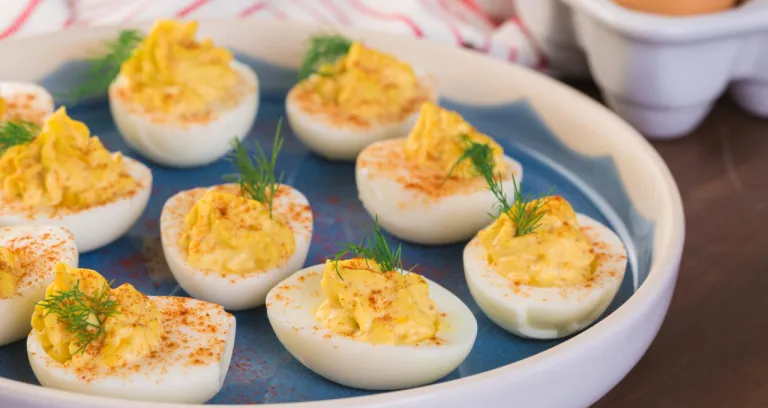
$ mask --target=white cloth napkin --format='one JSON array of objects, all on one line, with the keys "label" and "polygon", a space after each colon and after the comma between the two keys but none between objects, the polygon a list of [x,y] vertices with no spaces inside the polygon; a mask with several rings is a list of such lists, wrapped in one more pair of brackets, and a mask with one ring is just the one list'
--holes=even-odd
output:
[{"label": "white cloth napkin", "polygon": [[[0,40],[46,33],[77,25],[100,25],[136,21],[150,21],[162,18],[182,18],[197,19],[226,17],[318,22],[342,26],[355,26],[424,38],[433,41],[472,48],[500,59],[539,69],[546,69],[546,59],[530,39],[525,28],[516,17],[510,16],[512,0],[116,0],[1,0],[0,5]],[[498,25],[490,19],[489,12],[496,17],[509,17]]]}]

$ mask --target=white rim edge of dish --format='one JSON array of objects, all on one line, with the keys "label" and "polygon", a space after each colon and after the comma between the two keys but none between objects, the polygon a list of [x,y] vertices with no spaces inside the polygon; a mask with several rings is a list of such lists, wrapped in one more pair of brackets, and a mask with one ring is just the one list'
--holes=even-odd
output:
[{"label": "white rim edge of dish", "polygon": [[[459,48],[386,33],[344,28],[332,29],[393,51],[398,50],[415,56],[426,47],[435,52],[421,58],[436,58],[441,54],[449,54],[455,62],[441,66],[444,71],[455,70],[459,59],[481,61],[486,71],[502,71],[522,88],[540,88],[542,97],[528,98],[533,107],[556,135],[569,130],[556,122],[555,116],[567,116],[572,123],[579,117],[588,117],[614,129],[612,138],[621,135],[621,143],[642,156],[649,166],[646,171],[654,177],[645,177],[656,183],[655,208],[651,209],[655,223],[668,226],[663,231],[656,227],[653,260],[650,272],[640,288],[618,309],[588,329],[560,344],[533,356],[511,364],[464,378],[417,388],[373,395],[320,401],[262,405],[240,405],[252,407],[281,406],[322,408],[412,406],[440,401],[445,406],[455,406],[460,400],[457,396],[471,388],[475,395],[483,390],[499,390],[526,376],[534,376],[558,366],[568,368],[573,357],[599,351],[596,345],[614,337],[627,337],[627,333],[643,319],[653,324],[645,329],[630,364],[622,363],[611,369],[622,374],[605,385],[603,394],[615,385],[636,363],[653,340],[666,313],[675,283],[684,243],[685,229],[682,201],[676,184],[664,161],[650,144],[635,130],[606,107],[564,84],[534,71]],[[14,80],[37,81],[65,61],[86,57],[90,49],[86,44],[96,46],[122,29],[150,26],[146,23],[93,28],[75,27],[62,32],[0,43],[0,54],[24,55],[45,48],[49,63],[27,66],[14,72]],[[263,46],[264,52],[285,53],[285,43],[331,28],[311,23],[293,23],[249,20],[210,19],[200,21],[201,35],[211,36],[219,42],[236,50],[243,49],[226,43],[253,42],[255,37],[247,37],[248,26],[258,26],[262,34],[280,32],[280,40]],[[0,399],[11,397],[23,406],[31,407],[29,400],[40,406],[71,404],[80,407],[137,407],[166,408],[193,407],[199,405],[136,402],[78,394],[51,389],[0,377]],[[482,100],[485,96],[469,91],[468,100],[449,95],[460,102],[480,105],[514,101],[520,97],[508,97],[503,100]],[[283,55],[281,60],[268,62],[287,67],[297,67],[300,55]],[[560,106],[571,103],[580,113],[562,114],[563,110],[541,109],[552,105]],[[582,393],[582,397],[572,400],[576,406],[593,403],[598,397]],[[476,76],[477,81],[489,80],[492,75]],[[231,36],[210,34],[230,31]],[[231,405],[206,405],[223,408]],[[437,61],[429,65],[440,66]],[[9,70],[1,67],[0,72]]]}]

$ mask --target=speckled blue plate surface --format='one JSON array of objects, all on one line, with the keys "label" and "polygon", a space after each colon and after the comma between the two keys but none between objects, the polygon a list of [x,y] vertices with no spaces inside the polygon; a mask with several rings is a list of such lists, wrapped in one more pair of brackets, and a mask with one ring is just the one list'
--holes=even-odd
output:
[{"label": "speckled blue plate surface", "polygon": [[[613,228],[625,242],[629,253],[628,269],[618,294],[605,314],[610,314],[630,299],[649,274],[654,258],[654,222],[641,215],[628,195],[614,160],[608,155],[587,155],[571,149],[546,126],[529,103],[518,98],[501,103],[479,105],[458,100],[449,95],[440,102],[448,108],[456,110],[481,131],[494,137],[505,149],[505,153],[521,162],[525,169],[524,192],[545,193],[555,184],[555,191],[568,199],[575,209]],[[149,165],[154,175],[154,186],[149,204],[140,220],[127,235],[107,247],[81,256],[80,266],[99,271],[117,284],[130,283],[145,293],[153,295],[186,295],[175,283],[163,260],[158,219],[165,200],[180,190],[221,183],[221,175],[233,172],[230,163],[224,160],[202,168],[183,170],[159,167],[144,159],[128,147],[116,131],[106,101],[94,101],[68,108],[71,116],[86,123],[94,134],[100,136],[109,150],[118,150]],[[221,404],[252,404],[326,400],[373,394],[334,384],[313,373],[298,362],[284,349],[272,331],[263,308],[237,313],[237,337],[231,365],[222,390],[210,402]],[[285,182],[303,192],[310,201],[315,217],[315,230],[306,266],[320,263],[337,251],[336,242],[357,241],[371,230],[373,222],[358,200],[354,177],[354,165],[330,162],[312,154],[294,136],[288,127],[284,127],[286,139],[277,169],[285,171]],[[522,340],[502,330],[487,319],[472,300],[464,280],[461,257],[464,243],[439,247],[428,247],[402,243],[405,266],[418,264],[416,271],[439,283],[462,299],[475,314],[478,322],[478,337],[471,355],[441,383],[486,372],[531,357],[570,340],[546,341]],[[271,146],[278,120],[285,115],[284,96],[295,75],[295,70],[280,67],[263,59],[241,54],[241,58],[256,70],[262,84],[261,103],[257,121],[245,144],[251,151],[257,142],[266,148]],[[0,348],[0,377],[37,385],[27,360],[24,341]],[[82,64],[66,62],[37,81],[50,89],[62,89]]]}]

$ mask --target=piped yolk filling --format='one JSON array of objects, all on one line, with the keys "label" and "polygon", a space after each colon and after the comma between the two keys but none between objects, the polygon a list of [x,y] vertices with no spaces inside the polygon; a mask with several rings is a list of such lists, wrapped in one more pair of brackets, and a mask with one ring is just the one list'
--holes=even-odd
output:
[{"label": "piped yolk filling", "polygon": [[439,314],[434,301],[430,298],[428,284],[420,275],[413,273],[402,274],[395,271],[384,271],[372,260],[357,258],[337,262],[327,261],[321,282],[321,286],[326,298],[316,311],[316,318],[327,328],[339,334],[370,343],[391,345],[410,344],[433,338],[439,329]]},{"label": "piped yolk filling", "polygon": [[347,53],[333,64],[327,64],[321,67],[319,72],[298,84],[300,90],[307,91],[309,100],[318,105],[326,111],[337,110],[347,115],[349,121],[362,124],[374,122],[383,123],[399,121],[412,111],[415,101],[419,99],[421,89],[416,75],[412,67],[391,55],[365,47],[361,42],[354,42]]},{"label": "piped yolk filling", "polygon": [[199,42],[195,38],[198,26],[197,21],[181,22],[169,20],[160,20],[154,26],[151,31],[121,68],[121,75],[127,79],[129,88],[128,97],[149,112],[166,114],[183,113],[192,114],[207,111],[212,103],[220,102],[232,93],[239,81],[238,75],[232,67],[233,55],[229,50],[215,46],[210,38]]},{"label": "piped yolk filling", "polygon": [[271,218],[268,207],[258,201],[232,194],[209,190],[196,202],[186,217],[184,228],[181,234],[180,246],[187,255],[187,263],[194,268],[228,274],[244,274],[254,272],[261,272],[277,266],[294,254],[296,245],[293,232],[282,218],[274,210]]},{"label": "piped yolk filling", "polygon": [[426,102],[422,105],[418,122],[412,129],[406,140],[405,147],[406,159],[421,166],[433,168],[437,171],[447,175],[452,168],[451,176],[461,179],[466,179],[479,176],[470,159],[464,160],[453,168],[456,163],[463,155],[468,145],[468,141],[489,145],[493,153],[496,173],[506,173],[506,167],[502,159],[504,150],[493,139],[481,133],[464,120],[462,116],[456,112],[445,109],[431,102]]},{"label": "piped yolk filling", "polygon": [[40,133],[33,141],[11,147],[0,158],[0,179],[3,195],[7,198],[20,201],[31,207],[57,207],[71,209],[82,209],[107,203],[134,193],[138,187],[138,182],[127,173],[121,153],[112,154],[104,147],[98,137],[91,137],[89,129],[84,123],[69,118],[63,106],[46,120]]},{"label": "piped yolk filling", "polygon": [[490,226],[479,232],[478,237],[487,254],[487,260],[496,272],[507,278],[511,283],[542,287],[560,287],[580,284],[587,282],[593,277],[597,262],[593,244],[585,232],[581,230],[571,205],[563,198],[559,196],[541,198],[547,202],[540,208],[544,213],[539,225],[533,232],[515,237],[516,227],[513,221],[505,214],[501,214]]},{"label": "piped yolk filling", "polygon": [[[68,308],[74,301],[61,303],[65,308],[49,308],[40,303],[36,306],[32,319],[32,326],[37,332],[42,345],[47,354],[57,361],[75,367],[83,367],[93,365],[104,365],[110,367],[117,367],[134,362],[147,356],[160,348],[163,331],[161,314],[151,299],[137,291],[132,285],[125,284],[115,289],[110,289],[106,280],[94,270],[74,268],[62,263],[56,264],[54,282],[47,288],[45,300],[49,300],[77,287],[84,296],[79,297],[92,307],[87,309],[82,307]],[[89,330],[99,335],[86,347],[82,346],[79,333],[74,331],[67,318],[68,314],[84,310],[99,310],[96,304],[102,304],[106,299],[116,302],[115,313],[97,315],[92,312],[87,314],[87,322],[91,324]]]},{"label": "piped yolk filling", "polygon": [[5,247],[0,247],[0,299],[11,297],[16,293],[20,280],[24,275],[24,271],[21,266],[21,262],[19,256],[13,251]]}]

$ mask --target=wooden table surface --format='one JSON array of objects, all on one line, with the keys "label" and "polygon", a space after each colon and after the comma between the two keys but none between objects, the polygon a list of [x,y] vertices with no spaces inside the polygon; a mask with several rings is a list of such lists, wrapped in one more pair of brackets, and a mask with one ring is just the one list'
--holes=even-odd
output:
[{"label": "wooden table surface", "polygon": [[[645,355],[625,379],[594,407],[599,408],[646,408],[683,407],[768,408],[768,233],[768,120],[749,117],[727,98],[723,98],[703,124],[690,135],[678,140],[652,142],[665,160],[676,180],[682,196],[686,218],[686,241],[676,290],[670,309],[657,337]],[[596,98],[597,92],[592,84],[570,83]]]}]

